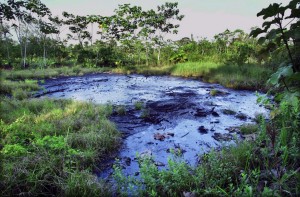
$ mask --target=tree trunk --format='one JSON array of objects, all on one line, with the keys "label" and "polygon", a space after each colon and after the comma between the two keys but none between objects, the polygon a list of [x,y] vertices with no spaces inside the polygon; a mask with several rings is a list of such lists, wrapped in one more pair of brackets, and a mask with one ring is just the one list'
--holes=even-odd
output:
[{"label": "tree trunk", "polygon": [[97,67],[99,55],[99,50],[97,50],[97,54],[95,63],[96,67]]},{"label": "tree trunk", "polygon": [[93,24],[95,23],[92,23],[91,26],[91,47],[93,44]]},{"label": "tree trunk", "polygon": [[159,45],[158,50],[157,63],[159,66],[160,64],[160,59],[161,51],[161,47]]},{"label": "tree trunk", "polygon": [[147,45],[146,48],[146,64],[148,67],[149,63],[149,58],[148,60],[149,56],[149,49]]},{"label": "tree trunk", "polygon": [[297,72],[297,69],[291,53],[290,48],[288,44],[288,42],[285,36],[285,35],[281,22],[278,22],[282,36],[282,38],[286,47],[286,48],[288,52],[288,54],[292,64],[292,68],[294,73]]},{"label": "tree trunk", "polygon": [[9,45],[8,40],[5,32],[4,36],[6,45],[7,55],[7,59],[9,66],[11,62],[10,61]]},{"label": "tree trunk", "polygon": [[44,38],[43,51],[43,57],[44,67],[46,67],[46,41]]},{"label": "tree trunk", "polygon": [[23,67],[26,68],[26,60],[27,56],[26,58],[27,54],[27,41],[26,39],[24,46],[24,52],[23,56],[24,54],[23,59]]}]

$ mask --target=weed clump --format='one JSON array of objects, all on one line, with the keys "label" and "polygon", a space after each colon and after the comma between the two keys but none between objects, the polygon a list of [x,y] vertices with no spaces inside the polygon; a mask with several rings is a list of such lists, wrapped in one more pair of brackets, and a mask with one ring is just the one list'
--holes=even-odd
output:
[{"label": "weed clump", "polygon": [[142,110],[142,109],[144,105],[145,104],[141,101],[138,101],[134,103],[134,106],[136,110]]}]

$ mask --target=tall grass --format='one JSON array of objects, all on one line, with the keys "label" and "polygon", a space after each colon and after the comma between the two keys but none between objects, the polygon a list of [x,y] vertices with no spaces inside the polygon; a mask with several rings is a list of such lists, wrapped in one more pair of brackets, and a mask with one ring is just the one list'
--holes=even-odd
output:
[{"label": "tall grass", "polygon": [[272,73],[271,69],[266,67],[254,64],[247,64],[241,65],[227,64],[229,65],[224,64],[207,61],[208,62],[189,62],[181,63],[171,66],[154,67],[148,66],[136,66],[120,67],[112,69],[112,72],[120,73],[125,74],[129,74],[134,73],[148,75],[168,75],[184,77],[201,78],[203,81],[211,83],[218,83],[229,88],[237,89],[264,90],[268,88],[265,84],[268,79]]},{"label": "tall grass", "polygon": [[177,76],[190,77],[202,77],[210,73],[212,69],[215,69],[219,67],[220,65],[216,63],[210,62],[188,62],[184,63],[180,63],[174,66],[173,67],[171,70],[171,75]]},{"label": "tall grass", "polygon": [[70,76],[81,75],[90,73],[101,72],[108,70],[104,68],[90,68],[78,66],[73,66],[75,67],[68,67],[50,68],[40,69],[42,68],[36,69],[16,70],[3,70],[2,72],[3,78],[14,80],[37,79],[43,79],[56,77],[63,76]]},{"label": "tall grass", "polygon": [[187,62],[174,65],[164,66],[141,66],[137,65],[131,66],[122,66],[114,68],[88,68],[79,66],[41,69],[18,70],[12,71],[3,71],[2,74],[4,79],[14,80],[37,79],[54,78],[52,77],[81,75],[89,73],[110,72],[124,74],[134,74],[132,73],[147,75],[170,75],[184,77],[189,77],[200,78],[206,82],[213,83],[218,83],[227,87],[237,89],[266,89],[265,83],[273,71],[269,68],[263,66],[252,64],[236,65],[232,64],[224,64],[207,61],[207,62],[201,61],[203,62]]},{"label": "tall grass", "polygon": [[2,196],[16,196],[20,195],[33,196],[45,195],[66,196],[86,196],[107,195],[108,189],[106,185],[98,181],[92,173],[94,169],[102,167],[98,165],[100,160],[109,157],[109,155],[117,150],[120,142],[120,136],[114,125],[107,118],[110,112],[106,106],[98,106],[93,104],[76,102],[68,100],[40,100],[34,99],[21,101],[13,99],[1,99],[0,118],[1,154],[3,157],[1,162],[3,167],[1,184],[4,188],[0,194]]},{"label": "tall grass", "polygon": [[235,89],[266,89],[265,83],[272,73],[271,69],[261,66],[253,64],[237,65],[227,65],[219,64],[211,62],[188,62],[186,63],[181,63],[174,66],[171,70],[171,75],[177,76],[190,77],[200,77],[205,81],[211,83],[218,83],[227,87]]},{"label": "tall grass", "polygon": [[39,90],[40,88],[36,80],[15,81],[13,81],[7,80],[3,80],[1,81],[0,94],[5,95],[11,95],[18,99],[23,100],[21,99],[29,98],[34,92],[35,91]]}]

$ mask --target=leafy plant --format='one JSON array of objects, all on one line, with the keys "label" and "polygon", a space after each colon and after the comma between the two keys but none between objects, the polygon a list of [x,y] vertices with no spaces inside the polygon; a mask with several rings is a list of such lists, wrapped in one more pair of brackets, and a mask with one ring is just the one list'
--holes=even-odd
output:
[{"label": "leafy plant", "polygon": [[[299,8],[300,10],[300,4],[298,0],[292,0],[287,6],[283,6],[280,4],[275,3],[270,5],[266,8],[262,9],[256,16],[262,16],[264,20],[271,18],[272,20],[263,22],[263,29],[259,28],[256,29],[251,32],[250,35],[256,37],[262,33],[266,33],[266,36],[260,37],[258,42],[263,43],[267,40],[271,41],[275,40],[275,42],[280,43],[280,41],[283,41],[289,57],[290,64],[284,64],[279,68],[277,72],[273,74],[269,80],[269,83],[278,87],[282,85],[290,92],[291,90],[292,92],[299,91],[300,76],[299,73],[300,69],[299,52],[300,54],[299,46],[300,44],[298,40],[300,36],[300,25],[299,21],[300,15]],[[291,20],[288,22],[289,26],[283,26],[285,20]],[[292,47],[290,46],[291,40],[294,44]],[[290,13],[287,17],[286,13]]]}]

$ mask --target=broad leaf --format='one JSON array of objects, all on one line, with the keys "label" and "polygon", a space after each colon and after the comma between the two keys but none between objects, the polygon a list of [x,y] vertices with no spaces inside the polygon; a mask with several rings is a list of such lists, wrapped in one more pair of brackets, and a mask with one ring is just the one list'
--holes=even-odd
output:
[{"label": "broad leaf", "polygon": [[266,37],[260,37],[257,42],[260,46],[261,45],[266,41]]},{"label": "broad leaf", "polygon": [[260,28],[257,28],[251,31],[249,36],[257,37],[259,34],[263,33],[267,32],[266,31]]},{"label": "broad leaf", "polygon": [[297,28],[293,29],[292,29],[288,31],[285,33],[286,39],[292,38],[293,40],[297,40],[295,39],[300,38],[300,27]]},{"label": "broad leaf", "polygon": [[299,105],[299,102],[300,92],[296,91],[298,92],[290,92],[286,91],[284,95],[284,96],[283,100],[293,106],[294,106],[294,109],[297,109]]},{"label": "broad leaf", "polygon": [[300,28],[300,20],[295,23],[291,24],[291,29],[293,29]]},{"label": "broad leaf", "polygon": [[291,12],[290,18],[300,18],[300,9],[292,9]]},{"label": "broad leaf", "polygon": [[291,9],[295,9],[297,6],[297,4],[300,4],[300,0],[291,0],[291,1],[287,7]]},{"label": "broad leaf", "polygon": [[290,65],[288,66],[282,67],[278,69],[278,71],[271,75],[271,76],[267,83],[271,84],[277,87],[279,87],[280,83],[280,80],[283,78],[287,77],[292,76],[293,72],[292,66]]},{"label": "broad leaf", "polygon": [[280,5],[281,4],[273,3],[275,4],[270,4],[269,7],[263,9],[256,15],[259,16],[263,16],[263,20],[264,19],[277,15],[279,11]]},{"label": "broad leaf", "polygon": [[266,36],[267,39],[272,40],[276,37],[276,34],[277,36],[280,32],[280,29],[273,29],[269,32],[268,33]]}]

